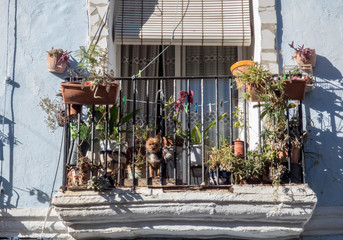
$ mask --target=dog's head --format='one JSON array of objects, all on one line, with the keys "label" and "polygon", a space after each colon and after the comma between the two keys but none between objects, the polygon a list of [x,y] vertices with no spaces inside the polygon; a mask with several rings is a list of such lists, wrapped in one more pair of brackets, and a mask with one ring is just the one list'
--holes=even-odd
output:
[{"label": "dog's head", "polygon": [[151,137],[147,139],[146,144],[146,148],[149,153],[156,153],[160,152],[161,145],[160,144],[160,140],[161,140],[159,135],[157,135],[157,136],[153,138]]}]

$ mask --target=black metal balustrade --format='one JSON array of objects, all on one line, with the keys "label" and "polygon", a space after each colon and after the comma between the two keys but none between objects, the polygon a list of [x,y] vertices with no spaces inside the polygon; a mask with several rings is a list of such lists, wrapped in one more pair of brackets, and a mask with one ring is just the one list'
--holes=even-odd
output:
[{"label": "black metal balustrade", "polygon": [[[142,160],[143,155],[146,159],[147,152],[143,144],[144,139],[139,142],[136,136],[139,131],[150,132],[151,136],[161,135],[161,148],[169,143],[169,163],[160,164],[160,176],[150,176],[148,162],[143,159],[145,166],[145,176],[140,176],[145,181],[145,185],[178,185],[209,184],[208,155],[205,132],[206,127],[205,110],[205,96],[214,96],[214,102],[208,104],[215,107],[211,114],[215,114],[216,125],[212,129],[215,133],[212,142],[218,148],[221,143],[220,125],[229,130],[226,137],[232,147],[235,133],[233,122],[237,120],[233,116],[234,107],[238,104],[237,91],[232,76],[211,76],[213,77],[135,78],[121,78],[115,79],[123,86],[128,86],[127,82],[131,82],[132,88],[129,95],[125,95],[120,87],[119,98],[117,102],[118,116],[118,122],[115,123],[118,139],[126,138],[128,145],[128,152],[122,154],[124,145],[117,143],[116,148],[109,153],[108,148],[111,143],[109,138],[110,128],[115,127],[110,122],[111,107],[106,104],[104,120],[105,126],[102,130],[104,134],[104,140],[103,162],[97,172],[93,171],[91,175],[103,176],[110,179],[111,185],[122,186],[135,186],[139,184],[137,180],[136,167],[138,160]],[[86,106],[74,119],[68,118],[64,125],[64,178],[63,185],[67,186],[71,176],[70,166],[76,165],[75,170],[81,168],[79,159],[86,156],[81,150],[82,123],[88,121],[89,155],[88,153],[89,165],[95,165],[98,152],[96,146],[99,133],[97,127],[96,110],[97,106],[91,105],[89,109],[88,119],[85,119]],[[181,146],[177,146],[180,138],[177,134],[177,129],[181,127],[172,118],[166,119],[167,115],[165,107],[168,100],[167,91],[172,93],[174,101],[178,98],[179,90],[184,90],[189,94],[184,106],[188,109],[180,114],[180,121],[183,130],[188,129],[188,135],[181,142]],[[285,179],[281,180],[285,183],[291,182],[298,183],[305,182],[303,141],[301,142],[300,155],[300,164],[293,164],[291,157],[291,143],[288,141],[288,150]],[[201,163],[195,167],[191,165],[191,129],[193,124],[191,118],[192,111],[199,111],[201,116],[200,126],[201,140]],[[287,134],[290,134],[290,126],[295,128],[300,137],[303,133],[302,112],[302,104],[300,100],[294,109],[287,113]],[[228,89],[226,97],[229,105],[226,112],[227,122],[218,121],[220,116],[220,108],[223,104],[223,100],[219,98],[219,82],[224,82]],[[244,157],[246,161],[248,147],[247,141],[250,136],[247,115],[247,101],[242,99],[241,103],[243,107],[243,125]],[[200,98],[200,102],[190,106],[186,104],[190,102],[191,82],[200,82],[200,92],[194,93]],[[249,119],[249,121],[258,121],[258,140],[259,152],[263,143],[261,111],[260,103],[253,103],[258,105],[258,119]],[[77,123],[77,138],[71,141],[70,128],[70,122]],[[201,171],[201,181],[196,183],[192,174],[196,169]],[[204,83],[213,85],[214,92],[209,92],[209,89],[205,88]],[[219,167],[215,169],[216,185],[219,181]],[[138,83],[146,89],[145,93],[138,91]],[[302,169],[300,174],[292,172],[294,167]],[[158,92],[151,92],[152,85],[157,86]],[[123,119],[131,117],[130,112],[133,117],[123,125]],[[231,177],[227,183],[236,184],[235,180]],[[110,164],[113,171],[112,175],[107,171]],[[177,90],[176,87],[181,85],[187,88]],[[73,152],[77,154],[73,163]],[[152,124],[153,130],[147,131]],[[291,126],[290,122],[294,123],[296,118],[296,124]],[[137,153],[137,148],[144,152]],[[79,180],[75,185],[82,185]],[[130,172],[131,179],[127,180]],[[138,129],[138,120],[141,125]],[[167,177],[166,170],[170,173]],[[260,178],[260,184],[264,180]],[[169,169],[165,170],[167,165]]]}]

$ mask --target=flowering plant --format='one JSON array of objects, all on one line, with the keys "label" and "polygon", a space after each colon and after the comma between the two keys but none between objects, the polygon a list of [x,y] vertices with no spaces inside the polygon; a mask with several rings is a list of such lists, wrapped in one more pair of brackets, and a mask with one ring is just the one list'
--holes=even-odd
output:
[{"label": "flowering plant", "polygon": [[313,68],[316,64],[316,54],[315,49],[308,48],[304,48],[304,45],[296,47],[294,47],[294,42],[293,40],[291,44],[289,44],[289,46],[296,51],[292,57],[294,60],[295,58],[298,65],[300,65],[311,64]]},{"label": "flowering plant", "polygon": [[97,98],[96,94],[97,90],[100,85],[106,86],[106,91],[109,92],[112,85],[114,81],[114,71],[108,69],[108,54],[107,50],[93,44],[87,48],[84,46],[80,46],[79,50],[76,51],[75,54],[79,62],[76,69],[69,69],[70,79],[76,78],[82,78],[82,89],[85,85],[87,86],[91,86],[91,90],[94,91],[94,97]]},{"label": "flowering plant", "polygon": [[[178,119],[179,118],[179,114],[185,110],[185,108],[187,113],[188,104],[193,104],[193,93],[192,89],[189,93],[185,91],[180,91],[179,93],[180,97],[175,101],[174,102],[173,96],[170,97],[168,102],[166,102],[164,108],[166,119],[170,119],[172,117],[175,122],[176,120],[177,124],[181,124]],[[186,98],[187,100],[188,103],[186,103]]]},{"label": "flowering plant", "polygon": [[50,57],[54,57],[53,56],[57,57],[58,61],[57,62],[57,67],[62,68],[62,63],[66,63],[69,68],[70,64],[69,60],[71,51],[68,52],[67,50],[63,51],[62,49],[55,49],[53,48],[49,51],[47,51]]},{"label": "flowering plant", "polygon": [[[308,59],[309,59],[311,54],[312,54],[312,49],[308,48],[304,48],[304,45],[300,46],[299,44],[298,47],[294,47],[294,41],[292,41],[292,43],[288,45],[297,52],[296,53],[296,54],[300,54],[302,55]],[[295,58],[295,56],[292,57]]]},{"label": "flowering plant", "polygon": [[188,99],[189,103],[189,104],[193,104],[193,93],[192,89],[189,93],[189,94],[185,91],[181,91],[179,92],[180,96],[174,103],[175,109],[175,111],[179,113],[184,111],[184,105],[186,101],[186,97]]},{"label": "flowering plant", "polygon": [[[166,114],[166,119],[170,119],[170,118],[173,113],[173,119],[176,123],[177,127],[176,131],[176,135],[182,137],[180,138],[187,139],[190,135],[190,144],[198,144],[202,143],[201,123],[196,123],[192,129],[183,129],[180,121],[179,120],[179,114],[186,109],[186,113],[188,113],[188,104],[193,104],[193,96],[194,94],[192,90],[188,92],[184,91],[179,92],[180,97],[175,101],[173,101],[173,97],[170,97],[169,101],[166,104],[164,109],[167,113]],[[204,140],[208,140],[208,131],[216,124],[216,120],[212,121],[204,130]],[[220,120],[227,114],[223,112],[223,114],[219,116],[218,120]],[[187,98],[187,103],[185,102]]]},{"label": "flowering plant", "polygon": [[174,100],[173,96],[170,97],[168,102],[166,102],[164,107],[165,115],[165,119],[170,119],[172,118],[175,122],[177,127],[176,128],[176,135],[180,136],[183,138],[185,138],[184,134],[184,130],[182,128],[182,124],[179,120],[179,116],[186,108],[186,114],[187,112],[188,104],[193,104],[193,96],[194,94],[192,90],[188,92],[186,91],[180,91],[179,93],[180,97],[174,101]]}]

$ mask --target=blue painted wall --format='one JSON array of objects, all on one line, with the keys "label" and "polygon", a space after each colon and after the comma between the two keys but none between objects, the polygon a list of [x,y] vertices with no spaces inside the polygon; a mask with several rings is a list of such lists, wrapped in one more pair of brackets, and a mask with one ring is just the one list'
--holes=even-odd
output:
[{"label": "blue painted wall", "polygon": [[[45,113],[39,108],[40,99],[48,96],[53,99],[60,90],[60,83],[63,76],[48,72],[46,64],[46,52],[53,47],[68,50],[77,50],[80,45],[86,45],[88,37],[88,23],[87,0],[79,0],[75,1],[65,0],[54,1],[48,0],[39,0],[31,1],[13,0],[9,1],[3,0],[0,3],[0,115],[0,131],[3,141],[0,141],[0,148],[1,176],[3,192],[0,196],[0,208],[23,207],[38,207],[45,206],[52,191],[56,170],[59,170],[54,190],[58,190],[61,185],[61,176],[62,162],[58,165],[58,159],[61,142],[62,128],[53,133],[48,129],[44,121]],[[4,83],[6,76],[10,76],[12,81],[9,85]]]},{"label": "blue painted wall", "polygon": [[[52,1],[47,0],[25,1],[12,0],[0,2],[0,111],[0,133],[5,141],[0,141],[0,157],[3,192],[0,196],[0,207],[39,207],[47,204],[47,198],[51,193],[57,166],[62,133],[61,129],[51,133],[44,122],[45,114],[38,106],[41,98],[48,96],[52,98],[60,91],[59,84],[63,75],[56,75],[48,72],[46,65],[46,51],[52,47],[70,50],[77,50],[79,46],[87,44],[88,29],[87,0],[70,1],[66,0]],[[342,79],[343,63],[341,42],[343,26],[343,3],[336,1],[309,0],[305,1],[287,0],[276,0],[278,19],[277,43],[282,52],[281,65],[296,64],[291,58],[293,51],[287,44],[294,40],[296,45],[303,44],[307,47],[315,48],[317,53],[317,64],[314,69],[315,89],[306,95],[305,106],[305,114],[310,117],[314,124],[310,127],[311,135],[305,150],[311,152],[306,162],[307,181],[317,194],[319,206],[334,206],[343,205],[343,161],[342,157],[343,137],[343,83]],[[61,184],[61,175],[59,171],[55,191]],[[12,79],[11,84],[4,84],[7,74]],[[61,171],[61,163],[58,168]]]},{"label": "blue painted wall", "polygon": [[290,59],[294,52],[288,45],[290,42],[294,41],[296,45],[305,45],[305,47],[315,48],[317,55],[317,63],[315,68],[313,69],[315,78],[315,87],[313,91],[307,94],[304,102],[306,115],[310,117],[313,123],[308,129],[312,131],[305,150],[312,153],[307,154],[306,163],[307,180],[311,188],[316,192],[318,199],[318,207],[325,206],[343,206],[343,156],[342,152],[343,144],[343,82],[342,78],[343,66],[343,50],[341,41],[343,33],[343,1],[337,1],[307,0],[306,1],[288,0],[277,0],[278,33],[277,34],[278,48],[282,50],[283,59],[279,59],[281,64],[295,64],[295,60]]}]

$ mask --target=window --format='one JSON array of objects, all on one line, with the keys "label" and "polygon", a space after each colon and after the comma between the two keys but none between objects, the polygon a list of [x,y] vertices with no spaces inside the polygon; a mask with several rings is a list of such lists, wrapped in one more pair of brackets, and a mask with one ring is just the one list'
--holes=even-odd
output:
[{"label": "window", "polygon": [[[135,0],[124,0],[117,4],[115,20],[115,36],[114,43],[120,51],[119,63],[116,67],[120,69],[120,76],[129,77],[137,73],[151,62],[149,66],[141,75],[155,77],[180,76],[207,76],[230,75],[230,66],[246,53],[251,40],[249,0],[233,0],[229,1],[219,0]],[[215,110],[209,105],[214,102],[214,84],[205,80],[204,104],[205,118],[205,127],[213,120],[215,115],[211,112]],[[227,111],[226,103],[230,101],[227,94],[229,86],[220,80],[219,98],[222,103],[222,112]],[[191,81],[191,89],[198,93],[194,95],[194,102],[200,104],[200,82]],[[138,98],[145,99],[145,84],[138,81]],[[132,92],[132,87],[129,83],[123,86],[124,94],[129,97]],[[159,83],[149,84],[149,92],[154,93],[160,88]],[[173,86],[165,84],[166,98],[173,93]],[[193,123],[200,121],[200,114],[194,113],[192,117]],[[151,63],[152,59],[166,48],[168,48],[157,60]],[[177,86],[179,90],[187,89],[184,82]],[[224,137],[229,135],[224,128],[222,130]],[[154,101],[154,96],[150,96],[150,100]]]}]

